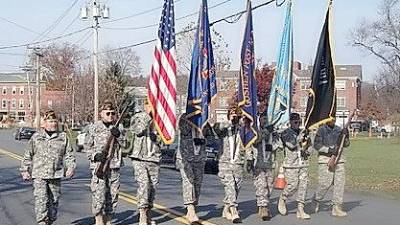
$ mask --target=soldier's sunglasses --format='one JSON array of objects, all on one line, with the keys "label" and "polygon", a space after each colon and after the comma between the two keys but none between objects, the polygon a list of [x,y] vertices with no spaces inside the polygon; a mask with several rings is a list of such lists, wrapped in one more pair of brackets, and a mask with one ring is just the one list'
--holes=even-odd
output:
[{"label": "soldier's sunglasses", "polygon": [[108,116],[112,115],[113,116],[117,114],[114,112],[106,112],[105,114]]}]

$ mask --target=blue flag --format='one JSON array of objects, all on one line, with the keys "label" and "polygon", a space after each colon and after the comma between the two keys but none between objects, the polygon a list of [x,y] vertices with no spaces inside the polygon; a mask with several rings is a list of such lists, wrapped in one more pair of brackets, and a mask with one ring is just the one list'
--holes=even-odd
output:
[{"label": "blue flag", "polygon": [[255,64],[254,43],[253,30],[251,2],[249,0],[247,3],[247,19],[244,37],[242,45],[241,56],[241,64],[239,80],[238,91],[238,105],[242,113],[245,118],[245,122],[240,128],[240,136],[242,144],[246,148],[250,146],[257,138],[258,125],[256,121],[257,115],[257,87],[254,74],[255,72]]},{"label": "blue flag", "polygon": [[276,72],[272,81],[267,113],[268,117],[268,124],[273,124],[277,127],[286,124],[289,120],[290,111],[291,105],[291,93],[292,73],[293,51],[293,41],[292,18],[291,8],[292,4],[289,0],[286,11],[285,23],[281,41],[280,44],[278,57],[277,61]]},{"label": "blue flag", "polygon": [[208,109],[209,105],[217,93],[216,78],[214,60],[208,14],[207,0],[202,0],[202,5],[200,9],[198,27],[195,37],[195,41],[193,49],[191,66],[191,70],[188,87],[188,93],[186,111],[188,120],[191,125],[200,130],[204,127],[209,117],[209,113]]}]

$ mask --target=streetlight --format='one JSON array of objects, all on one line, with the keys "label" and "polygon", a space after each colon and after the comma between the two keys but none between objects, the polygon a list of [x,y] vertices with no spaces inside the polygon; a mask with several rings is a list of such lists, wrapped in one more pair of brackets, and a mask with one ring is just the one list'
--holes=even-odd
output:
[{"label": "streetlight", "polygon": [[93,43],[93,56],[94,76],[94,121],[96,122],[98,120],[99,98],[98,100],[99,93],[98,86],[98,34],[99,22],[99,18],[108,19],[109,17],[109,8],[104,5],[105,4],[102,5],[95,0],[93,0],[91,10],[89,10],[89,7],[85,7],[81,8],[81,19],[87,19],[88,17],[89,11],[91,11],[91,15],[93,20],[93,26],[92,24],[93,32],[93,38],[94,36]]}]

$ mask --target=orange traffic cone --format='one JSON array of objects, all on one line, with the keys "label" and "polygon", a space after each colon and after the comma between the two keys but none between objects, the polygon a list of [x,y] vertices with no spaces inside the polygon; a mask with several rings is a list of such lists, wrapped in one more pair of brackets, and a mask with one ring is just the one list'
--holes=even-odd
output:
[{"label": "orange traffic cone", "polygon": [[276,180],[275,179],[274,189],[283,190],[285,187],[286,186],[286,182],[284,174],[284,169],[281,165],[279,168],[279,170]]}]

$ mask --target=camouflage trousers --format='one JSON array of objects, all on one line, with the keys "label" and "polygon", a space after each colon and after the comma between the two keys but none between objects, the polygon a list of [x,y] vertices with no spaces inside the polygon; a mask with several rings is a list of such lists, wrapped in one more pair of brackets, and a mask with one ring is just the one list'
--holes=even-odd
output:
[{"label": "camouflage trousers", "polygon": [[307,192],[308,180],[308,167],[303,167],[301,168],[285,168],[285,177],[287,184],[282,193],[282,197],[285,201],[297,191],[297,202],[302,203],[304,204],[305,202]]},{"label": "camouflage trousers", "polygon": [[160,167],[158,163],[146,161],[133,160],[132,163],[133,163],[134,173],[135,179],[138,184],[137,195],[138,201],[138,209],[145,208],[152,208],[155,199],[156,191],[159,181],[159,169]]},{"label": "camouflage trousers", "polygon": [[225,196],[223,202],[228,205],[232,206],[236,206],[238,205],[237,200],[239,192],[240,191],[243,179],[243,169],[244,171],[243,165],[234,164],[228,163],[219,163],[219,170],[218,175],[221,181],[221,182],[224,186]]},{"label": "camouflage trousers", "polygon": [[91,187],[92,197],[92,212],[95,216],[101,213],[107,215],[111,215],[115,212],[118,202],[118,196],[120,185],[120,173],[119,169],[110,169],[105,175],[104,179],[99,179],[95,174],[95,170],[92,171]]},{"label": "camouflage trousers", "polygon": [[325,196],[330,187],[333,186],[333,192],[332,203],[335,205],[341,205],[343,202],[343,198],[345,182],[345,167],[344,163],[338,163],[334,172],[329,171],[326,163],[320,163],[318,169],[318,186],[314,198],[317,201],[321,201]]},{"label": "camouflage trousers", "polygon": [[42,179],[36,178],[33,180],[35,208],[36,220],[38,222],[47,221],[54,222],[57,218],[58,206],[59,200],[61,193],[61,179]]},{"label": "camouflage trousers", "polygon": [[205,161],[194,162],[190,162],[183,160],[178,160],[177,165],[180,170],[182,181],[183,195],[183,199],[184,205],[190,205],[188,204],[198,205],[204,172]]},{"label": "camouflage trousers", "polygon": [[255,168],[253,172],[253,183],[255,188],[255,192],[256,196],[257,206],[261,207],[262,206],[268,206],[269,202],[269,199],[272,192],[274,179],[274,168]]}]

